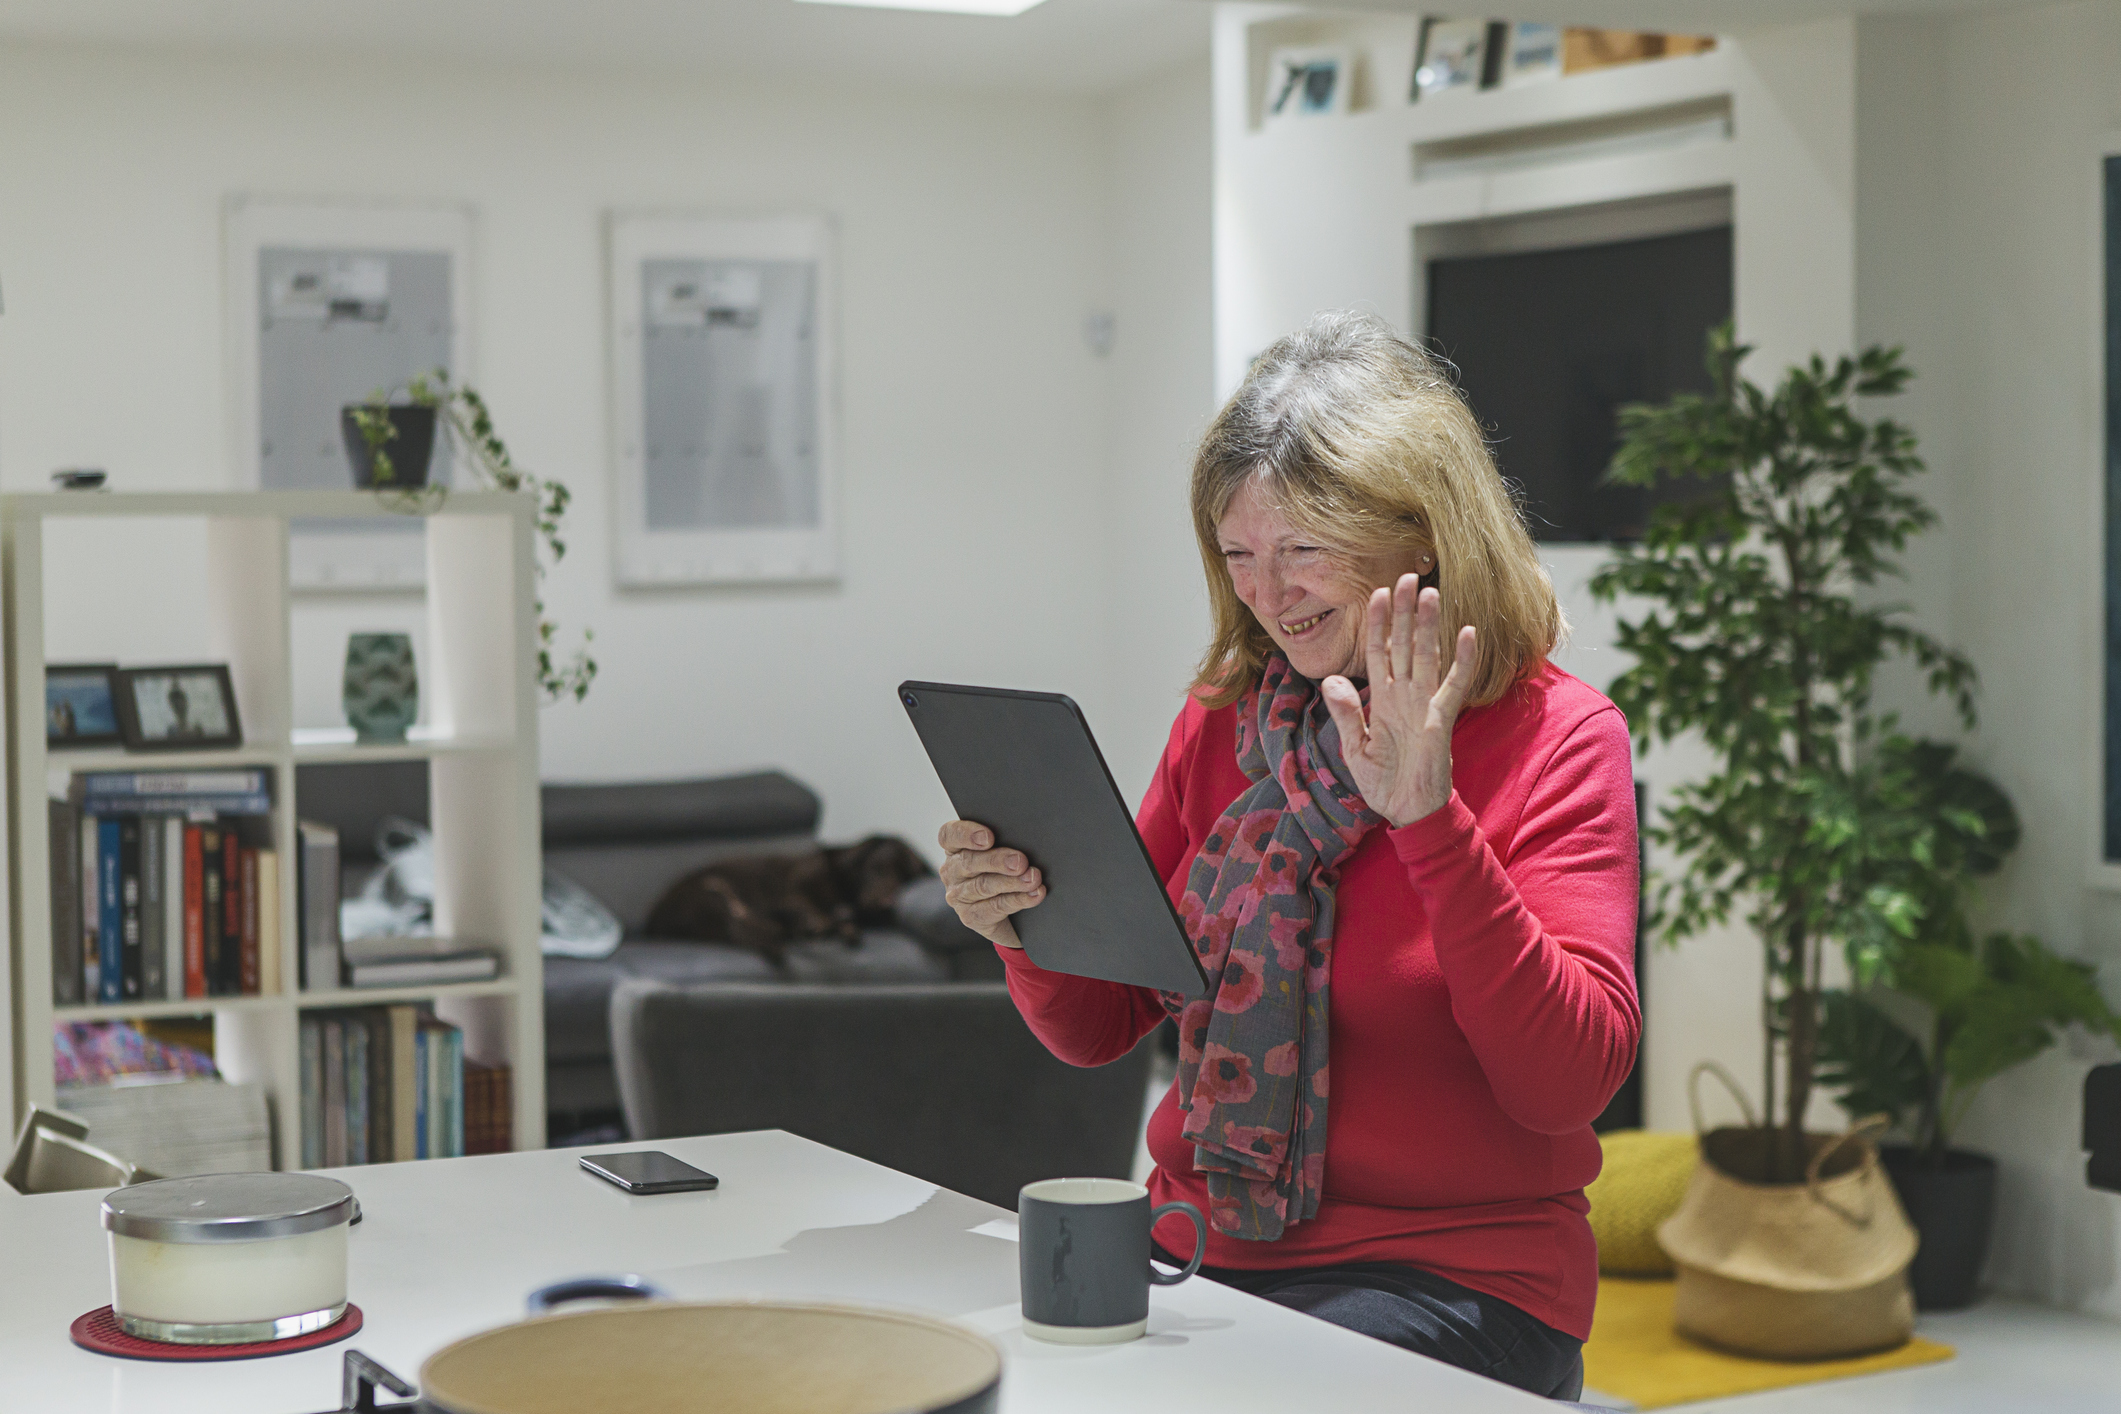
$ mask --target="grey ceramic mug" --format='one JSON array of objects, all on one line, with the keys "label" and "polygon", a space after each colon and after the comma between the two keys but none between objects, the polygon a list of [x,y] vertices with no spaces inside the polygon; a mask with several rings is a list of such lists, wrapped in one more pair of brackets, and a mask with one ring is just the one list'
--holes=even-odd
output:
[{"label": "grey ceramic mug", "polygon": [[[1173,1202],[1151,1208],[1147,1189],[1138,1183],[1104,1178],[1061,1178],[1031,1183],[1020,1191],[1018,1217],[1024,1333],[1040,1340],[1074,1344],[1114,1343],[1136,1339],[1146,1331],[1149,1283],[1170,1285],[1195,1274],[1204,1256],[1206,1230],[1202,1214],[1191,1203]],[[1150,1266],[1150,1233],[1155,1222],[1172,1212],[1184,1213],[1196,1227],[1193,1259],[1177,1274],[1165,1274]]]}]

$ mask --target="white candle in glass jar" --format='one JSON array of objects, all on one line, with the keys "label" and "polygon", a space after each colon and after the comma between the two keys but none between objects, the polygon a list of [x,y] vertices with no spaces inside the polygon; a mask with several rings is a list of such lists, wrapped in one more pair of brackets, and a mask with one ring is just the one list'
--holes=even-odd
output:
[{"label": "white candle in glass jar", "polygon": [[284,1338],[324,1327],[343,1313],[346,1300],[347,1231],[355,1207],[351,1190],[338,1181],[307,1174],[244,1173],[161,1180],[115,1190],[102,1205],[102,1224],[109,1234],[114,1311],[122,1328],[138,1337],[182,1343],[223,1344]]}]

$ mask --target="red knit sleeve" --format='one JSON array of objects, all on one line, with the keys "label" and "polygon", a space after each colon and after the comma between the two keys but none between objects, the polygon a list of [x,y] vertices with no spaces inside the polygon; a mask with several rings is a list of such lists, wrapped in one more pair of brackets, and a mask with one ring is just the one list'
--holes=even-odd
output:
[{"label": "red knit sleeve", "polygon": [[[996,947],[1007,966],[1007,982],[1012,997],[1030,1029],[1057,1058],[1079,1066],[1103,1065],[1126,1055],[1166,1015],[1156,994],[1149,989],[1048,971],[1037,966],[1022,949]],[[1176,721],[1137,816],[1137,825],[1160,879],[1170,878],[1183,858],[1186,842],[1181,810],[1183,772],[1198,733],[1202,708],[1191,699]]]},{"label": "red knit sleeve", "polygon": [[1537,1133],[1559,1134],[1582,1128],[1600,1113],[1633,1064],[1642,1025],[1632,968],[1639,882],[1631,751],[1625,721],[1610,708],[1586,717],[1555,750],[1528,798],[1506,860],[1499,859],[1472,813],[1455,793],[1446,807],[1390,835],[1423,902],[1453,1009],[1502,1110]]}]

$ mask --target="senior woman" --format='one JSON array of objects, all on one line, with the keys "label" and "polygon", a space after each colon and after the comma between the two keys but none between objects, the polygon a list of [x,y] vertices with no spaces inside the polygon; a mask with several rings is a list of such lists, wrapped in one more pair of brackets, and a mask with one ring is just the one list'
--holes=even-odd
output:
[{"label": "senior woman", "polygon": [[[1547,661],[1563,624],[1553,590],[1468,409],[1437,363],[1372,318],[1333,313],[1269,348],[1205,435],[1192,472],[1192,507],[1213,609],[1214,636],[1139,812],[1140,831],[1212,982],[1200,1000],[1041,970],[1023,954],[1009,918],[1045,897],[1040,871],[976,821],[945,825],[943,878],[958,916],[1001,948],[1016,1005],[1047,1048],[1075,1065],[1111,1062],[1171,1014],[1179,1022],[1180,1072],[1149,1123],[1154,1201],[1190,1200],[1211,1218],[1204,1273],[1278,1302],[1546,1396],[1575,1398],[1596,1293],[1596,1255],[1583,1190],[1601,1164],[1591,1124],[1632,1066],[1641,1024],[1631,969],[1639,877],[1627,725],[1610,701]],[[1157,1231],[1159,1248],[1191,1252],[1183,1219]]]}]

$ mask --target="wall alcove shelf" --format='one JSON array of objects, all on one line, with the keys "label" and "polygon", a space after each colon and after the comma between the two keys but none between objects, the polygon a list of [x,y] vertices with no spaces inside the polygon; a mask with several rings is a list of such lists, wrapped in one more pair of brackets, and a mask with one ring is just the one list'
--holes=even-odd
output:
[{"label": "wall alcove shelf", "polygon": [[[463,1028],[467,1056],[513,1070],[513,1139],[517,1148],[543,1147],[544,1134],[539,801],[532,497],[458,491],[426,519],[428,644],[418,671],[432,724],[401,745],[359,747],[348,734],[294,728],[288,556],[290,519],[368,519],[398,514],[357,492],[235,492],[187,494],[59,493],[0,496],[0,591],[4,591],[8,782],[6,904],[13,950],[0,1013],[0,1063],[16,1126],[27,1102],[54,1103],[53,1025],[59,1021],[211,1015],[217,1066],[231,1080],[260,1083],[270,1100],[277,1166],[295,1168],[300,1158],[299,1021],[308,1009],[430,1001],[437,1015]],[[228,766],[263,768],[273,781],[270,829],[279,871],[279,993],[54,1007],[47,797],[77,771],[202,769]],[[204,524],[207,629],[214,659],[229,664],[245,739],[242,747],[200,752],[47,751],[45,728],[46,526],[68,520],[69,545],[96,523],[158,518]],[[370,759],[428,762],[436,863],[435,930],[500,951],[501,975],[493,981],[416,987],[298,990],[296,766]]]}]

